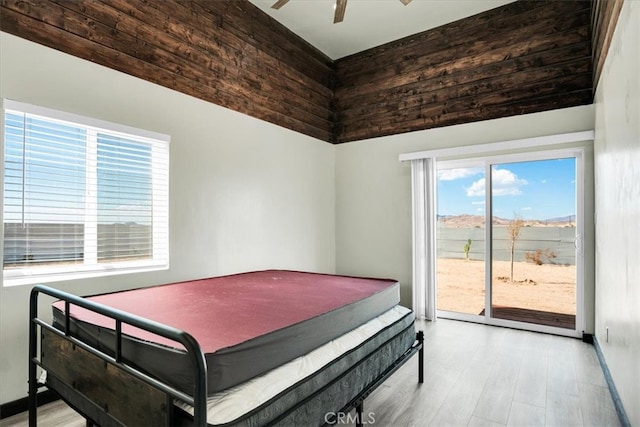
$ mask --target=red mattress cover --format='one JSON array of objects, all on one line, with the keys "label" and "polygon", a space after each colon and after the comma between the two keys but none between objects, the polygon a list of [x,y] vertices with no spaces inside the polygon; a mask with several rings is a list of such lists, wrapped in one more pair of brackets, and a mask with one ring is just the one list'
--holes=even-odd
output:
[{"label": "red mattress cover", "polygon": [[[397,284],[396,280],[352,277],[278,270],[267,270],[137,289],[89,297],[87,299],[177,328],[189,333],[198,341],[204,353],[212,353],[323,314],[370,296]],[[115,329],[114,321],[96,313],[71,305],[71,317],[81,321],[107,328]],[[123,324],[123,333],[144,340],[176,348],[180,345],[160,336]],[[64,303],[60,301],[53,304],[59,311],[64,312]]]}]

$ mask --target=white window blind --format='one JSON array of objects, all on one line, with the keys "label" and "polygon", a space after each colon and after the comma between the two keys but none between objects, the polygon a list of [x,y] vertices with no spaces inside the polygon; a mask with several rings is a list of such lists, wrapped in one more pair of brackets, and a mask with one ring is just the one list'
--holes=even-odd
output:
[{"label": "white window blind", "polygon": [[20,103],[4,100],[4,205],[3,264],[5,284],[33,283],[149,269],[168,268],[168,136]]}]

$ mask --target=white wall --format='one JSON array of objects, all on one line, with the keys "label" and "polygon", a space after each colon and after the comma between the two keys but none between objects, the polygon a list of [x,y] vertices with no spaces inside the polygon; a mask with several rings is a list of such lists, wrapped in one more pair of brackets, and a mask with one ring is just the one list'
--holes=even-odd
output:
[{"label": "white wall", "polygon": [[[283,268],[334,273],[335,269],[334,178],[335,148],[329,144],[223,108],[0,32],[0,98],[7,98],[168,134],[172,136],[170,156],[170,271],[120,276],[55,284],[60,288],[78,294],[91,294],[139,286],[267,268]],[[24,397],[27,392],[27,330],[29,286],[2,287],[0,291],[0,404]]]},{"label": "white wall", "polygon": [[640,426],[640,86],[640,2],[625,0],[597,89],[595,100],[596,122],[595,156],[596,208],[597,217],[596,232],[596,335],[631,425]]},{"label": "white wall", "polygon": [[[399,163],[399,154],[433,149],[495,142],[593,129],[593,106],[579,107],[421,131],[338,145],[336,156],[336,267],[338,274],[370,275],[395,278],[401,282],[401,295],[403,304],[411,306],[412,262],[411,187],[409,163]],[[585,300],[585,309],[593,313],[593,263],[587,261]],[[593,251],[593,233],[585,233],[586,260]],[[587,331],[593,331],[593,315],[587,321]],[[591,181],[586,183],[586,191],[592,191],[592,176]],[[587,218],[589,210],[593,211],[593,207],[589,204],[585,207]],[[588,155],[587,164],[593,160]]]}]

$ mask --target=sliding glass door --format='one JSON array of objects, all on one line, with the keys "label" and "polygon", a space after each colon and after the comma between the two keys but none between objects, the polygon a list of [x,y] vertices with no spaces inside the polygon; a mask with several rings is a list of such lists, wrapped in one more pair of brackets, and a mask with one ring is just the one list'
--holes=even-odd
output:
[{"label": "sliding glass door", "polygon": [[[482,163],[449,163],[449,168],[438,170],[437,199],[437,227],[436,231],[437,263],[437,309],[469,316],[479,316],[484,314],[485,304],[485,236],[486,232],[485,221],[486,214],[484,198],[475,196],[477,184],[485,181],[485,170]],[[480,191],[484,194],[484,188]]]},{"label": "sliding glass door", "polygon": [[468,161],[439,162],[437,192],[437,307],[439,316],[535,330],[576,335],[578,301],[582,293],[581,273],[580,229],[582,216],[581,155],[574,152],[546,152],[513,156],[499,156]]},{"label": "sliding glass door", "polygon": [[492,164],[491,169],[492,246],[491,313],[494,318],[511,320],[575,330],[576,302],[576,158],[571,158]]}]

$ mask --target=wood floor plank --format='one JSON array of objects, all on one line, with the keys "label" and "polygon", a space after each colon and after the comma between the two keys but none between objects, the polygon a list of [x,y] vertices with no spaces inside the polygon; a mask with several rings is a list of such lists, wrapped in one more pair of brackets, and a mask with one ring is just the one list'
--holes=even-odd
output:
[{"label": "wood floor plank", "polygon": [[607,384],[599,363],[598,357],[594,351],[590,351],[593,347],[592,345],[576,340],[574,343],[575,351],[573,352],[575,367],[578,377],[578,381],[584,383],[595,385],[603,387],[607,387]]},{"label": "wood floor plank", "polygon": [[522,360],[516,356],[504,356],[496,361],[474,410],[473,415],[484,420],[495,422],[502,425],[506,425],[514,395]]},{"label": "wood floor plank", "polygon": [[580,399],[576,396],[551,391],[547,393],[545,425],[550,426],[564,427],[577,426],[592,425],[590,422],[585,423],[582,414]]},{"label": "wood floor plank", "polygon": [[[41,406],[38,410],[38,425],[48,427],[86,427],[85,419],[79,415],[64,402],[60,400]],[[28,414],[29,413],[25,412],[8,418],[0,420],[0,426],[5,427],[25,427],[29,425]]]},{"label": "wood floor plank", "polygon": [[606,426],[615,427],[620,425],[619,421],[613,401],[607,387],[583,383],[579,383],[580,401],[583,418],[589,423],[595,426]]},{"label": "wood floor plank", "polygon": [[522,426],[537,427],[545,427],[545,411],[544,407],[535,406],[520,402],[514,401],[512,404],[509,417],[507,424],[508,427],[518,427]]},{"label": "wood floor plank", "polygon": [[547,357],[539,357],[537,354],[529,357],[524,357],[520,370],[513,399],[515,402],[524,403],[542,408],[544,408],[546,403],[547,377],[546,373],[548,369],[548,361]]}]

